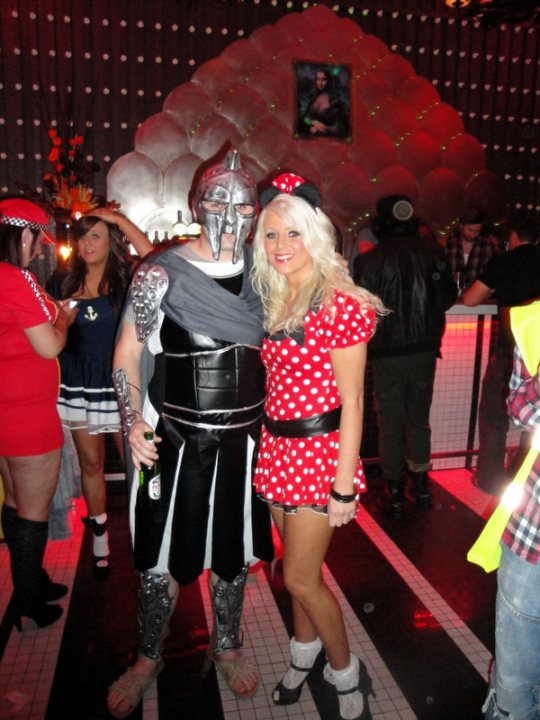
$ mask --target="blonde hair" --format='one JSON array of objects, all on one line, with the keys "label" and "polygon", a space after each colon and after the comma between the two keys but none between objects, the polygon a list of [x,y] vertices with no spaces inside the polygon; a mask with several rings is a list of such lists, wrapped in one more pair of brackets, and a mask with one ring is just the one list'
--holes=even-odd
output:
[{"label": "blonde hair", "polygon": [[[366,290],[354,284],[336,251],[335,230],[332,222],[319,207],[315,209],[304,199],[286,194],[279,194],[264,208],[259,217],[254,238],[254,266],[252,270],[252,283],[261,297],[265,313],[264,328],[271,333],[281,330],[290,333],[303,328],[306,314],[313,308],[325,305],[331,310],[334,290],[338,290],[357,299],[360,304],[370,306],[380,315],[385,314],[385,309],[380,299]],[[269,263],[265,249],[264,221],[269,212],[274,213],[300,234],[313,263],[313,271],[299,289],[292,308],[288,308],[287,301],[290,290],[286,277],[278,273]]]}]

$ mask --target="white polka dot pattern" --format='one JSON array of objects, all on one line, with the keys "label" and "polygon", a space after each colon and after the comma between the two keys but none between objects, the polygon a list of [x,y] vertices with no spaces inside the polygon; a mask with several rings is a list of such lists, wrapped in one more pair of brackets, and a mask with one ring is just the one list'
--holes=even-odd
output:
[{"label": "white polka dot pattern", "polygon": [[[264,411],[273,419],[286,420],[302,418],[326,412],[340,406],[340,400],[332,368],[329,351],[368,342],[374,330],[375,316],[371,308],[360,305],[355,298],[335,292],[333,309],[322,308],[317,312],[309,312],[305,320],[303,346],[291,338],[281,340],[265,339],[261,357],[267,370],[267,383],[268,395]],[[335,477],[339,445],[339,431],[311,438],[274,438],[263,427],[255,477],[256,490],[267,499],[293,505],[315,504],[326,505],[331,484]],[[365,489],[363,469],[359,459],[354,483],[359,491]]]}]

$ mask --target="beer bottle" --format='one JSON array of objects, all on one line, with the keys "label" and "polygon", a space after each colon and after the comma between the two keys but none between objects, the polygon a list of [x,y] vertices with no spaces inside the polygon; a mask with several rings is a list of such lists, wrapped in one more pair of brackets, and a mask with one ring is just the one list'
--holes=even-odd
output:
[{"label": "beer bottle", "polygon": [[[138,475],[139,481],[138,494],[143,505],[153,508],[159,505],[161,497],[161,478],[159,461],[155,461],[151,467],[142,464]],[[148,431],[144,433],[144,437],[148,442],[153,442],[153,432]]]}]

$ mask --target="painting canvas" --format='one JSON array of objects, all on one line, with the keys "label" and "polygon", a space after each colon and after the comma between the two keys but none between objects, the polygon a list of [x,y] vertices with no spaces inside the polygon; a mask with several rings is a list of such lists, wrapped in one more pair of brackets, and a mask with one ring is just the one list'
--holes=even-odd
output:
[{"label": "painting canvas", "polygon": [[350,66],[341,64],[314,63],[313,61],[297,61],[294,65],[296,84],[296,112],[295,137],[304,139],[325,138],[335,138],[347,141],[351,141],[350,96],[350,87],[351,71]]}]

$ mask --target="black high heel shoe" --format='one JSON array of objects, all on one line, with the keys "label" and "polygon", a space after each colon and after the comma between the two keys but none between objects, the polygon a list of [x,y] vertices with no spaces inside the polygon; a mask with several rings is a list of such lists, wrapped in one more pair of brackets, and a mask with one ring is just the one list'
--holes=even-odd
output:
[{"label": "black high heel shoe", "polygon": [[284,686],[283,681],[281,681],[277,684],[272,693],[272,697],[274,704],[284,706],[293,704],[299,701],[303,686],[305,683],[313,666],[309,668],[302,668],[291,663],[291,667],[298,671],[305,672],[306,674],[305,678],[294,688],[288,688]]},{"label": "black high heel shoe", "polygon": [[308,668],[300,667],[292,662],[290,663],[290,667],[300,672],[305,672],[306,674],[303,680],[295,688],[288,688],[283,684],[283,680],[276,685],[272,693],[272,697],[274,704],[283,706],[295,704],[299,700],[303,687],[324,649],[321,649],[318,654],[313,664]]},{"label": "black high heel shoe", "polygon": [[13,624],[20,633],[22,630],[22,617],[27,617],[31,619],[41,628],[46,627],[50,625],[60,618],[63,612],[63,608],[59,605],[50,605],[45,602],[37,602],[27,606],[22,606],[15,599],[11,603],[10,613]]},{"label": "black high heel shoe", "polygon": [[363,710],[356,720],[372,720],[372,715],[369,706],[369,696],[377,697],[373,687],[373,682],[367,670],[366,664],[359,659],[359,672],[358,683],[350,689],[340,691],[336,689],[337,695],[346,695],[358,691],[363,696]]}]

